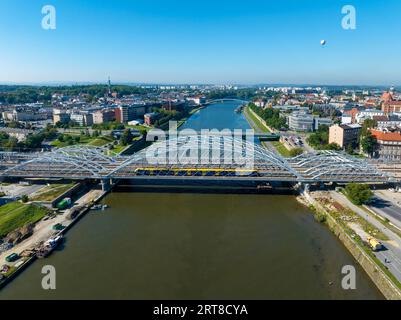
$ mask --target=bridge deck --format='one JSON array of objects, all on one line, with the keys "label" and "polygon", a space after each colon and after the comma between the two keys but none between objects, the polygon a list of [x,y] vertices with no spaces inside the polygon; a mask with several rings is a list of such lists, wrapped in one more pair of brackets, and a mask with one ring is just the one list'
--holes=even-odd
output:
[{"label": "bridge deck", "polygon": [[[179,137],[175,139],[156,143],[145,149],[131,156],[107,156],[102,149],[86,147],[74,147],[61,149],[50,152],[36,153],[20,153],[0,152],[0,176],[7,177],[65,178],[76,179],[129,179],[138,177],[196,179],[212,178],[219,179],[255,179],[267,181],[320,182],[364,182],[381,183],[392,182],[396,179],[373,167],[366,161],[348,156],[343,153],[325,152],[306,154],[290,159],[283,158],[261,147],[250,142],[234,138],[210,136],[199,136],[198,140],[188,137]],[[228,139],[235,147],[232,154],[226,157],[226,150],[223,150],[224,142]],[[219,161],[209,157],[218,154]],[[238,159],[245,160],[238,165]],[[197,151],[195,155],[191,153]]]}]

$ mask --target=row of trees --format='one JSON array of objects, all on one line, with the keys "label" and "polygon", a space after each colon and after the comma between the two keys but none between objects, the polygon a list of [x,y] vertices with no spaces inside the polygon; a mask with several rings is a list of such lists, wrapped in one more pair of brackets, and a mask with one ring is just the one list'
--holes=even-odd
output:
[{"label": "row of trees", "polygon": [[338,150],[342,149],[336,144],[335,143],[329,144],[329,127],[326,125],[323,125],[319,126],[318,130],[311,134],[309,136],[307,139],[307,143],[314,148],[318,150]]},{"label": "row of trees", "polygon": [[[39,87],[33,86],[0,86],[0,103],[15,104],[42,102],[50,102],[54,93],[58,93],[70,96],[76,96],[80,94],[84,94],[87,95],[86,99],[89,103],[95,100],[95,99],[103,96],[108,90],[108,85],[77,85],[75,86],[60,86],[56,87],[52,86],[43,86]],[[116,92],[120,95],[139,94],[144,94],[155,91],[155,89],[145,89],[137,86],[119,85],[111,86],[111,92]]]},{"label": "row of trees", "polygon": [[279,130],[283,128],[287,128],[286,120],[285,118],[280,116],[280,111],[272,108],[268,108],[264,109],[256,106],[254,103],[250,103],[249,106],[252,111],[253,111],[265,121],[268,126],[277,130]]},{"label": "row of trees", "polygon": [[352,183],[346,186],[345,190],[347,195],[351,201],[352,202],[356,205],[368,204],[372,200],[373,196],[373,192],[370,189],[369,185]]},{"label": "row of trees", "polygon": [[[340,150],[340,147],[336,144],[329,144],[329,127],[325,125],[321,125],[318,130],[310,135],[307,139],[308,144],[314,148],[320,150]],[[359,143],[363,152],[371,156],[374,151],[376,146],[377,140],[371,133],[369,129],[376,127],[377,123],[375,120],[367,119],[363,123],[359,138]],[[357,144],[353,145],[349,145],[345,146],[346,151],[351,154],[352,154],[357,146]]]},{"label": "row of trees", "polygon": [[57,130],[50,126],[49,126],[39,133],[30,135],[27,137],[25,141],[21,141],[19,142],[17,138],[13,137],[8,134],[4,132],[0,132],[0,148],[12,151],[17,150],[25,150],[40,149],[44,140],[49,140],[54,139],[57,135]]},{"label": "row of trees", "polygon": [[359,139],[361,147],[363,151],[364,152],[369,155],[372,155],[375,149],[377,143],[377,139],[373,136],[372,135],[369,129],[377,126],[377,121],[370,119],[366,119],[363,124],[362,127]]}]

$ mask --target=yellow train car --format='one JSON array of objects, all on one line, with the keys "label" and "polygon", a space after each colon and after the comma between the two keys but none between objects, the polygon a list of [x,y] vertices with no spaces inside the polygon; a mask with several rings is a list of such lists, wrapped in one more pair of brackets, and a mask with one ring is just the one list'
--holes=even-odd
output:
[{"label": "yellow train car", "polygon": [[179,168],[163,169],[148,167],[143,168],[138,168],[134,171],[137,175],[148,176],[206,176],[221,176],[225,177],[242,175],[245,176],[258,176],[258,172],[254,170],[244,169],[237,169],[229,168],[231,169],[213,168]]}]

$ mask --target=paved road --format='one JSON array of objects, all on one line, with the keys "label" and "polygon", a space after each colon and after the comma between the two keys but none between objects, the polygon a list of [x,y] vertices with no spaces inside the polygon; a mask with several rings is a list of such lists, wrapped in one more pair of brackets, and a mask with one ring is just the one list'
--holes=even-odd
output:
[{"label": "paved road", "polygon": [[45,185],[34,185],[36,184],[26,186],[15,184],[10,184],[12,185],[1,186],[0,184],[0,192],[4,192],[6,193],[8,197],[13,197],[11,198],[20,197],[26,195],[30,196],[35,193],[41,189],[45,187]]},{"label": "paved road", "polygon": [[302,148],[306,150],[308,153],[312,153],[316,151],[306,142],[308,135],[304,133],[300,132],[293,132],[289,131],[285,132],[281,131],[280,134],[280,135],[288,137],[300,137],[303,143]]},{"label": "paved road", "polygon": [[361,217],[377,228],[379,230],[385,234],[389,239],[388,241],[382,241],[387,250],[383,250],[375,253],[376,257],[382,262],[397,279],[401,282],[401,238],[396,234],[390,230],[374,217],[366,212],[364,210],[353,204],[343,195],[334,191],[330,191],[330,195],[332,198],[340,203],[345,205]]},{"label": "paved road", "polygon": [[389,219],[389,221],[401,229],[401,208],[398,204],[399,201],[395,199],[391,199],[381,192],[376,192],[375,197],[376,201],[372,204],[368,206],[372,211],[385,218]]}]

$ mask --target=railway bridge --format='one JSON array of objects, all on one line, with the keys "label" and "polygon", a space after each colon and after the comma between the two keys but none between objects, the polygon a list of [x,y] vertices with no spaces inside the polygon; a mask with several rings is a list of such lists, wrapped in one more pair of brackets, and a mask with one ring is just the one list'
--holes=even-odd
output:
[{"label": "railway bridge", "polygon": [[0,152],[0,177],[29,178],[61,178],[78,180],[91,179],[97,179],[104,182],[116,180],[133,179],[162,179],[166,181],[175,180],[254,181],[262,183],[279,182],[312,184],[317,183],[348,183],[352,182],[367,183],[384,183],[395,182],[393,177],[377,169],[365,160],[355,158],[340,152],[324,151],[313,153],[306,153],[293,158],[283,158],[257,144],[238,138],[226,136],[213,136],[198,135],[196,136],[182,136],[158,142],[130,156],[109,156],[107,150],[99,148],[85,146],[69,147],[48,152],[25,153],[13,152]]}]

